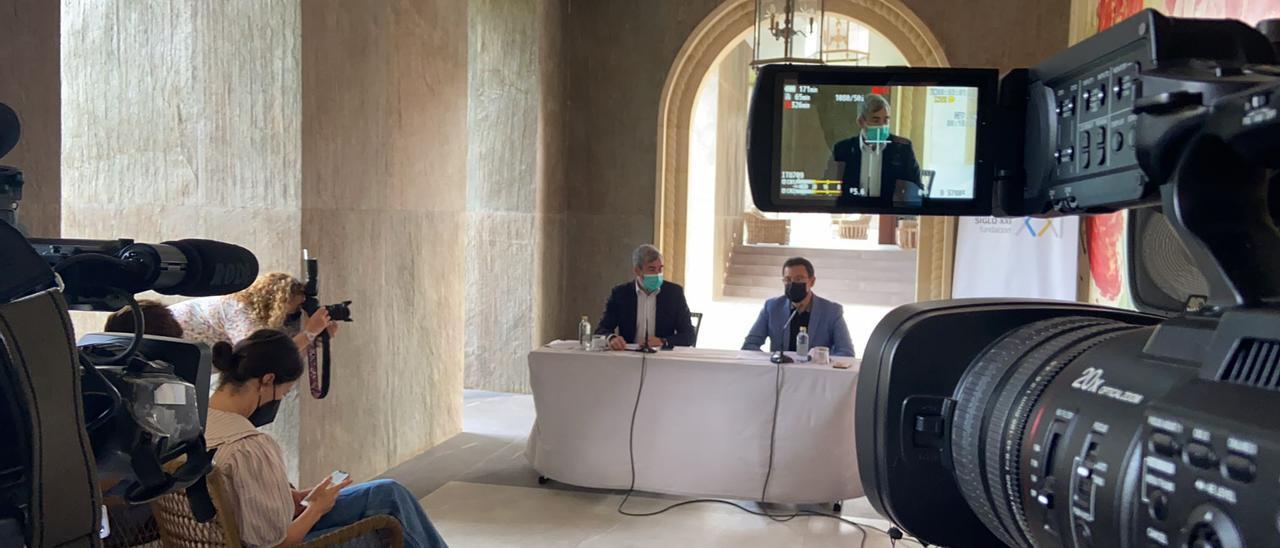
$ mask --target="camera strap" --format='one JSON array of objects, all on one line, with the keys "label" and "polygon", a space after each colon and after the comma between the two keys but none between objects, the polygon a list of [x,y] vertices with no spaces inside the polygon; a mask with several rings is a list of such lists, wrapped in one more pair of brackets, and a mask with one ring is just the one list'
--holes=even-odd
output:
[{"label": "camera strap", "polygon": [[[318,400],[325,398],[329,392],[330,380],[330,339],[328,331],[321,333],[313,344],[307,346],[306,352],[311,395]],[[316,346],[323,346],[323,368],[321,365]]]}]

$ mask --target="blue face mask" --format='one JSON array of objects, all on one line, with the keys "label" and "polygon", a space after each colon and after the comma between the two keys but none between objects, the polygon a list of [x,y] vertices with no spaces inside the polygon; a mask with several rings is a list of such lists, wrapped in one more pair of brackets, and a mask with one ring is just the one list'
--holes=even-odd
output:
[{"label": "blue face mask", "polygon": [[882,126],[867,126],[864,132],[866,141],[872,143],[884,143],[889,141],[889,128],[886,124]]},{"label": "blue face mask", "polygon": [[658,290],[663,284],[663,274],[656,274],[654,275],[644,275],[643,278],[642,284],[645,290],[650,293]]}]

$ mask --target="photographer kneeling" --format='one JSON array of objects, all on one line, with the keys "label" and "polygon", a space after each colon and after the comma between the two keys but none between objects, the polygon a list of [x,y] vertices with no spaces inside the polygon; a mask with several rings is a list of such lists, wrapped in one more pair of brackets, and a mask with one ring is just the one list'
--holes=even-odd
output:
[{"label": "photographer kneeling", "polygon": [[[303,283],[287,273],[271,272],[259,277],[250,287],[230,295],[191,299],[168,307],[181,326],[187,339],[213,345],[219,342],[236,343],[258,330],[271,329],[289,332],[298,348],[305,349],[312,344],[321,333],[327,330],[332,338],[337,333],[337,324],[330,320],[328,309],[322,307],[310,316],[300,309],[305,297]],[[295,315],[300,318],[296,326],[290,321]]]},{"label": "photographer kneeling", "polygon": [[222,374],[220,386],[210,399],[205,436],[209,449],[217,449],[215,464],[228,480],[243,542],[248,546],[294,545],[374,515],[391,515],[403,526],[406,547],[442,547],[446,545],[412,494],[400,484],[390,480],[378,480],[350,486],[350,479],[335,485],[327,478],[310,491],[292,491],[289,485],[281,448],[271,436],[256,429],[273,421],[281,400],[291,391],[304,370],[297,345],[283,332],[266,329],[254,332],[233,346],[221,341],[213,346],[213,364]]}]

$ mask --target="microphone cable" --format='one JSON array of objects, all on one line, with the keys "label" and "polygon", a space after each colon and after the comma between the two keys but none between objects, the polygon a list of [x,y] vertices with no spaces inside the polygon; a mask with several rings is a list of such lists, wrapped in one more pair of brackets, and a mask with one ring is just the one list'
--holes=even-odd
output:
[{"label": "microphone cable", "polygon": [[[631,517],[650,517],[659,515],[680,507],[696,504],[724,504],[753,515],[764,517],[780,523],[788,522],[798,517],[822,517],[836,520],[854,527],[862,534],[859,546],[864,547],[868,537],[868,530],[875,531],[889,537],[892,546],[896,546],[896,541],[901,538],[906,538],[898,528],[892,527],[887,530],[856,522],[837,514],[808,510],[797,510],[789,514],[776,514],[765,511],[754,510],[732,501],[712,498],[700,498],[677,502],[654,511],[646,512],[633,512],[623,509],[635,491],[636,471],[634,447],[635,423],[647,373],[647,354],[641,353],[641,369],[637,392],[630,419],[628,443],[630,474],[630,483],[617,508],[619,514]],[[768,466],[759,504],[763,504],[774,461],[777,421],[783,377],[782,364],[778,362],[776,366],[775,387],[775,399],[772,417]],[[922,545],[918,540],[909,539]]]}]

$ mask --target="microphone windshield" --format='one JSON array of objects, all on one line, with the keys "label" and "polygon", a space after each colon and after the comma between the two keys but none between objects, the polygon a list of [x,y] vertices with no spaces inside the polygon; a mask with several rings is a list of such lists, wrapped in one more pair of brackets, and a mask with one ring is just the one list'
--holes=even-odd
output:
[{"label": "microphone windshield", "polygon": [[187,272],[181,281],[171,287],[156,290],[162,294],[191,296],[195,297],[223,295],[233,293],[249,287],[257,277],[259,266],[255,255],[246,248],[232,244],[210,240],[196,239],[163,242],[163,245],[171,246],[179,250],[187,258]]},{"label": "microphone windshield", "polygon": [[20,121],[15,111],[4,103],[0,103],[0,157],[2,157],[12,150],[19,140],[20,136]]}]

